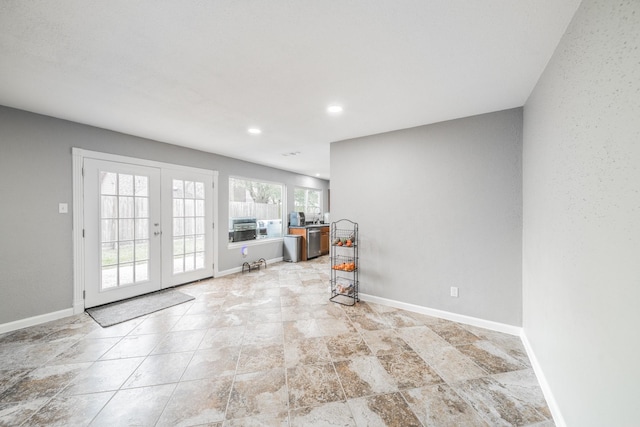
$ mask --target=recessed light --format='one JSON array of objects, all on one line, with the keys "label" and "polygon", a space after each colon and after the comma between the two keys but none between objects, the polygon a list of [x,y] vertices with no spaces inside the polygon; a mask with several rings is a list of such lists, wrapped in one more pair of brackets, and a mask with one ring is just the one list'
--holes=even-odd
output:
[{"label": "recessed light", "polygon": [[320,174],[318,173],[315,174],[316,177],[320,177]]},{"label": "recessed light", "polygon": [[339,105],[337,105],[333,104],[335,105],[330,105],[327,109],[328,112],[332,114],[338,114],[343,112],[343,107]]},{"label": "recessed light", "polygon": [[252,134],[253,135],[257,135],[262,133],[261,129],[253,127],[248,129],[248,133]]}]

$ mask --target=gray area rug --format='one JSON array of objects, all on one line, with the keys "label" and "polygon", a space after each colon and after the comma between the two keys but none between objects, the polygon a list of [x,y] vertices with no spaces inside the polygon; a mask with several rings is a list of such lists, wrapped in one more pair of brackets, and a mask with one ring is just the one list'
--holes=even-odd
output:
[{"label": "gray area rug", "polygon": [[158,311],[173,306],[195,299],[196,298],[173,289],[168,289],[108,304],[102,306],[86,309],[86,312],[99,324],[103,327],[107,327]]}]

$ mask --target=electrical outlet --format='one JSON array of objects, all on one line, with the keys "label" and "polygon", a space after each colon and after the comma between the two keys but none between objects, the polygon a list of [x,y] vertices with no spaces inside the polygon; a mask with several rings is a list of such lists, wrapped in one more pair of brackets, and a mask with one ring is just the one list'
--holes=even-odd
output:
[{"label": "electrical outlet", "polygon": [[68,213],[68,204],[66,203],[59,203],[59,213],[64,214]]},{"label": "electrical outlet", "polygon": [[458,287],[453,287],[453,285],[450,289],[450,293],[451,297],[458,297]]}]

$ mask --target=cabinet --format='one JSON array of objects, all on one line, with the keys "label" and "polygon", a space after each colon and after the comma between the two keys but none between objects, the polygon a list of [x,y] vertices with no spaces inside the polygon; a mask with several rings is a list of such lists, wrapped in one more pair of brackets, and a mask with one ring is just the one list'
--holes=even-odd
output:
[{"label": "cabinet", "polygon": [[322,227],[321,230],[321,255],[324,255],[329,254],[330,250],[330,244],[329,246],[330,238],[330,227]]},{"label": "cabinet", "polygon": [[358,256],[359,247],[358,224],[347,219],[343,219],[332,223],[330,230],[330,242],[331,294],[330,301],[346,305],[355,305],[359,300],[359,254]]},{"label": "cabinet", "polygon": [[301,256],[300,261],[307,261],[307,231],[305,227],[291,227],[293,228],[289,228],[289,234],[298,235],[302,236],[301,241],[302,239],[302,245]]},{"label": "cabinet", "polygon": [[[301,256],[300,261],[308,261],[308,227],[289,227],[289,234],[297,235],[302,236],[302,252]],[[325,227],[320,227],[320,255],[324,255],[329,254],[330,250],[330,244],[329,246],[330,238],[330,227],[329,226]]]}]

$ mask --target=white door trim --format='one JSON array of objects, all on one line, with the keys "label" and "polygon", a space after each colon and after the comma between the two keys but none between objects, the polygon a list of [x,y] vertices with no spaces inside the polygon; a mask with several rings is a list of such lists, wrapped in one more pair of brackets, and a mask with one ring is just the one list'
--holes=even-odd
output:
[{"label": "white door trim", "polygon": [[[124,163],[197,173],[212,176],[214,188],[210,209],[212,209],[214,224],[218,224],[218,171],[179,165],[132,157],[99,152],[73,147],[72,154],[73,222],[73,254],[74,259],[73,276],[73,310],[74,314],[82,313],[85,309],[84,301],[85,281],[84,237],[83,239],[84,221],[83,207],[84,203],[83,173],[82,169],[84,159],[89,158]],[[218,232],[214,228],[213,237],[213,249],[214,277],[218,276]]]}]

